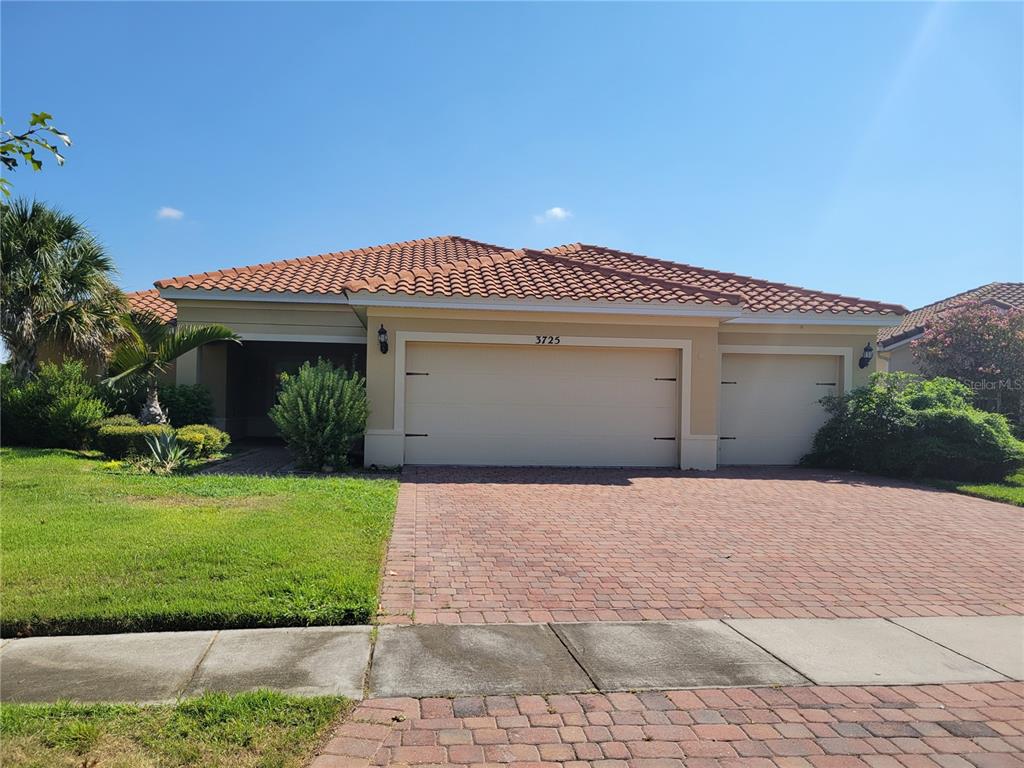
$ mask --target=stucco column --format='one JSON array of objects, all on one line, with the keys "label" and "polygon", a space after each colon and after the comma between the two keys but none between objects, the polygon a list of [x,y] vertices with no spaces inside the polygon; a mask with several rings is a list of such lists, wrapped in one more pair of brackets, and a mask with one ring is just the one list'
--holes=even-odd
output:
[{"label": "stucco column", "polygon": [[[367,317],[366,379],[369,414],[364,446],[364,465],[395,466],[404,464],[404,435],[395,430],[394,415],[397,338],[397,329],[389,323],[389,319],[369,311]],[[389,332],[389,349],[387,353],[381,352],[377,336],[381,323]]]},{"label": "stucco column", "polygon": [[175,380],[178,385],[193,385],[199,382],[199,350],[191,350],[177,359],[175,366]]}]

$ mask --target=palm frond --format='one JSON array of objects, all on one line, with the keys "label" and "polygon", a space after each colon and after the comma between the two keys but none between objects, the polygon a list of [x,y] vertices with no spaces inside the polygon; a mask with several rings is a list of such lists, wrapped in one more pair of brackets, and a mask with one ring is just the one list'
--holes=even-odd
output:
[{"label": "palm frond", "polygon": [[165,338],[157,351],[157,358],[163,363],[169,363],[188,352],[212,342],[225,341],[241,342],[241,338],[236,333],[226,326],[218,324],[206,324],[202,325],[185,325],[179,326]]}]

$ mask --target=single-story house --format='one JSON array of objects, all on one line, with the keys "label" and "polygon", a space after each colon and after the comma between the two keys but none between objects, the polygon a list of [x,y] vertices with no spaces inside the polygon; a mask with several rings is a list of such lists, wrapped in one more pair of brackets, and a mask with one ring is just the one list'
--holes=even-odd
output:
[{"label": "single-story house", "polygon": [[370,409],[364,455],[366,465],[439,464],[636,466],[706,469],[735,464],[792,464],[802,456],[824,417],[819,398],[863,383],[876,364],[872,345],[880,328],[900,323],[902,306],[817,291],[579,243],[542,250],[512,249],[456,236],[443,236],[157,280],[155,290],[133,295],[133,303],[179,323],[219,322],[239,332],[244,344],[211,344],[178,360],[177,382],[203,384],[214,394],[218,423],[237,437],[269,435],[274,430],[266,415],[273,401],[278,374],[319,356],[365,371]]},{"label": "single-story house", "polygon": [[990,304],[1005,309],[1013,308],[1017,309],[1024,308],[1024,282],[993,282],[958,294],[914,310],[905,315],[897,325],[881,328],[878,333],[879,365],[881,370],[921,373],[920,369],[915,359],[911,343],[923,335],[931,321],[945,312],[972,303]]}]

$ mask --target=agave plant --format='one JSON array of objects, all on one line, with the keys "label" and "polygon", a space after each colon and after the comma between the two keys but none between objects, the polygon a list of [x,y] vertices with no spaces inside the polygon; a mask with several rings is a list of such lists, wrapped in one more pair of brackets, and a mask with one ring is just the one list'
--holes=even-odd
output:
[{"label": "agave plant", "polygon": [[168,431],[157,435],[146,435],[146,442],[152,457],[152,464],[155,470],[164,473],[171,473],[176,469],[186,460],[188,453],[186,448],[180,444],[173,432]]}]

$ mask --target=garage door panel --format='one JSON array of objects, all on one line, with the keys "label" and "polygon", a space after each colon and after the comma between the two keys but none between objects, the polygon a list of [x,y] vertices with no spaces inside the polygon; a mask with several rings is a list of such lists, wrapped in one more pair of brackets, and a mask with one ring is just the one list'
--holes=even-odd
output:
[{"label": "garage door panel", "polygon": [[606,405],[628,399],[643,406],[664,401],[667,394],[674,399],[676,388],[675,382],[657,381],[652,377],[640,380],[636,378],[614,378],[599,376],[547,376],[534,373],[512,374],[459,374],[431,372],[429,376],[407,377],[407,398],[414,403],[453,404],[475,403],[491,405],[505,404]]},{"label": "garage door panel", "polygon": [[406,438],[406,462],[412,464],[446,464],[524,466],[639,466],[664,467],[678,464],[676,441],[659,441],[634,438],[581,442],[573,436],[565,438],[547,438],[540,441],[534,436],[488,434],[484,435],[439,435],[428,438]]},{"label": "garage door panel", "polygon": [[551,438],[563,435],[592,436],[620,436],[644,432],[651,440],[655,436],[675,437],[675,410],[671,408],[587,406],[515,405],[503,404],[499,413],[494,413],[494,406],[487,404],[464,405],[450,404],[422,404],[410,410],[406,423],[406,432],[421,434],[479,434],[494,433]]},{"label": "garage door panel", "polygon": [[571,357],[573,373],[587,371],[621,379],[635,378],[635,372],[614,367],[614,363],[621,360],[623,355],[635,365],[656,376],[675,376],[678,368],[678,357],[672,350],[639,348],[617,349],[560,345],[521,346],[517,345],[441,344],[411,343],[407,346],[407,371],[416,371],[428,367],[454,373],[480,372],[485,374],[494,373],[496,367],[512,372],[526,369],[547,376],[566,375],[566,358]]},{"label": "garage door panel", "polygon": [[678,350],[581,347],[567,345],[546,347],[415,343],[407,346],[407,372],[426,375],[406,375],[406,462],[428,464],[586,465],[593,466],[678,466]]},{"label": "garage door panel", "polygon": [[823,396],[837,393],[840,370],[840,357],[824,355],[787,355],[723,354],[722,369],[719,463],[724,465],[751,464],[795,464],[810,449],[814,433],[828,417],[819,401]]}]

